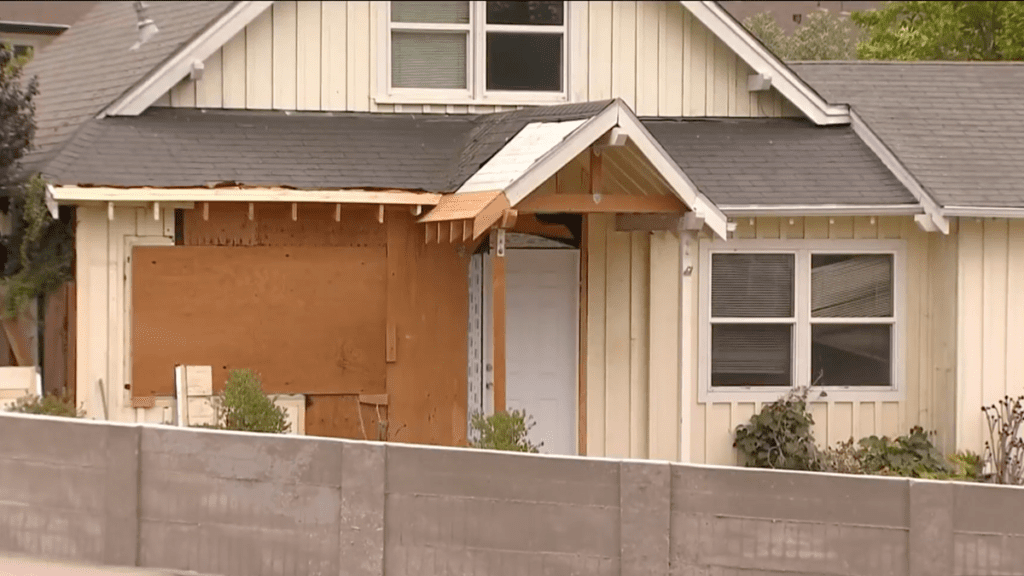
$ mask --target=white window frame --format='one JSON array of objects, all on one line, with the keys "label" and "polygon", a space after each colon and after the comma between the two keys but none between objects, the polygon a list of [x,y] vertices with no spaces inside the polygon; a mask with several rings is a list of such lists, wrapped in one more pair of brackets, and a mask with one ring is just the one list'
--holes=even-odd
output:
[{"label": "white window frame", "polygon": [[[563,22],[561,26],[509,25],[486,24],[486,2],[482,0],[470,0],[470,21],[469,25],[422,23],[391,23],[391,2],[374,2],[378,9],[378,53],[384,56],[378,59],[377,87],[375,101],[380,104],[479,105],[509,106],[560,103],[567,102],[570,91],[570,61],[569,54],[571,47],[569,36],[572,2],[564,1]],[[467,64],[467,89],[396,88],[391,86],[391,29],[406,30],[452,30],[456,28],[468,29]],[[545,91],[487,91],[486,86],[486,32],[520,32],[562,34],[562,88],[561,92]]]},{"label": "white window frame", "polygon": [[[892,254],[894,280],[892,332],[891,386],[814,386],[809,399],[831,401],[900,401],[905,396],[906,332],[905,306],[906,282],[905,265],[906,242],[901,240],[734,240],[725,241],[703,240],[700,245],[699,276],[699,366],[698,403],[731,402],[772,402],[795,387],[809,384],[811,379],[811,326],[815,323],[837,323],[836,319],[812,319],[810,307],[811,272],[810,259],[813,254]],[[792,367],[793,387],[746,386],[711,387],[711,256],[718,253],[786,253],[795,255],[795,308]],[[867,324],[867,321],[855,320],[850,323]],[[778,318],[782,324],[788,319]],[[886,323],[883,318],[876,323]]]}]

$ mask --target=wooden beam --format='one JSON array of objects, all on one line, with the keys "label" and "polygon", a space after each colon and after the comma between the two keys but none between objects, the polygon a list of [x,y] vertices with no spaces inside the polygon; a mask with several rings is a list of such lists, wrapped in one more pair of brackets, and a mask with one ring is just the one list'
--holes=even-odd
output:
[{"label": "wooden beam", "polygon": [[107,202],[107,214],[109,222],[114,220],[114,203],[112,202]]},{"label": "wooden beam", "polygon": [[254,220],[254,203],[250,202],[249,204],[248,202],[248,218],[250,221]]},{"label": "wooden beam", "polygon": [[297,221],[297,203],[293,201],[292,205],[291,216],[293,221]]},{"label": "wooden beam", "polygon": [[335,209],[335,221],[340,223],[341,219],[341,203],[337,203]]},{"label": "wooden beam", "polygon": [[379,205],[378,216],[378,220],[379,224],[383,224],[384,223],[385,213],[385,207],[384,203]]},{"label": "wooden beam", "polygon": [[598,194],[602,192],[603,188],[603,161],[600,153],[591,147],[590,164],[590,194]]},{"label": "wooden beam", "polygon": [[675,213],[682,214],[686,209],[682,202],[675,197],[664,195],[640,196],[616,195],[601,195],[599,199],[589,194],[529,196],[515,207],[521,213]]},{"label": "wooden beam", "polygon": [[204,221],[208,221],[209,217],[209,203],[204,201],[203,206],[203,219]]},{"label": "wooden beam", "polygon": [[153,202],[152,208],[153,212],[153,218],[155,222],[160,220],[160,202]]},{"label": "wooden beam", "polygon": [[504,256],[499,254],[493,247],[498,245],[498,234],[502,231],[494,230],[491,232],[492,256],[491,260],[492,280],[492,309],[493,353],[492,361],[494,412],[505,412],[506,406],[506,269]]},{"label": "wooden beam", "polygon": [[376,204],[390,204],[435,206],[440,200],[443,194],[400,190],[337,189],[331,190],[301,190],[282,188],[241,188],[237,187],[213,188],[131,188],[54,186],[53,199],[59,203],[74,204],[91,201],[132,202],[151,202],[155,201],[198,202],[214,201],[229,202],[302,202]]}]

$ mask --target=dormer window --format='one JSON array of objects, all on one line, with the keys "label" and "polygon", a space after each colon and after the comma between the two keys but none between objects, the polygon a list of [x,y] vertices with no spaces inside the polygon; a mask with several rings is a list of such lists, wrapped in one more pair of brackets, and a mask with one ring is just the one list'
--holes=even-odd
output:
[{"label": "dormer window", "polygon": [[483,1],[443,2],[395,1],[387,3],[387,95],[399,99],[440,99],[476,102],[533,101],[550,102],[564,99],[566,92],[566,3],[561,1]]}]

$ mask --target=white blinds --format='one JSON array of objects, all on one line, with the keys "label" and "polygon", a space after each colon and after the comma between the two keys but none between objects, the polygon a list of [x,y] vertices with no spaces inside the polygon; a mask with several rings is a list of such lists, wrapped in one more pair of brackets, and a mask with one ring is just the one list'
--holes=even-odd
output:
[{"label": "white blinds", "polygon": [[793,316],[794,304],[795,258],[793,254],[766,254],[749,253],[745,254],[714,254],[712,262],[712,318],[752,318],[775,317],[788,318]]},{"label": "white blinds", "polygon": [[420,23],[433,23],[464,24],[469,23],[469,1],[446,1],[436,2],[414,1],[391,1],[391,22]]},{"label": "white blinds", "polygon": [[392,86],[400,88],[432,88],[463,89],[467,88],[466,69],[467,34],[458,32],[406,31],[393,30],[392,35]]},{"label": "white blinds", "polygon": [[893,313],[893,266],[892,255],[882,255],[845,256],[817,255],[812,256],[811,314],[815,317],[890,317]]}]

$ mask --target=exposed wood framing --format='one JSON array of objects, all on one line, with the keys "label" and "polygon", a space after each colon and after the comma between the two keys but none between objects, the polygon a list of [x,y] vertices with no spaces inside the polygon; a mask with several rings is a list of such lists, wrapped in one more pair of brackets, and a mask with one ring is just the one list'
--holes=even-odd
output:
[{"label": "exposed wood framing", "polygon": [[683,213],[686,209],[683,203],[675,197],[664,195],[642,196],[614,195],[564,194],[561,195],[529,196],[515,208],[522,213]]},{"label": "exposed wood framing", "polygon": [[249,204],[248,202],[248,218],[250,221],[254,220],[254,203],[250,202]]},{"label": "exposed wood framing", "polygon": [[[504,412],[506,408],[506,270],[506,262],[499,250],[494,250],[494,256],[491,260],[492,282],[492,311],[493,355],[492,364],[494,408],[494,412]],[[498,246],[499,242],[498,236],[504,231],[494,230],[492,234],[492,245]]]},{"label": "exposed wood framing", "polygon": [[384,222],[385,212],[385,207],[384,203],[379,205],[378,218],[378,222],[381,224],[385,223]]},{"label": "exposed wood framing", "polygon": [[582,229],[579,254],[580,260],[579,317],[578,396],[577,400],[578,406],[577,412],[578,416],[578,454],[582,456],[587,455],[587,378],[588,326],[587,322],[588,314],[588,252],[589,218],[584,216],[582,220]]},{"label": "exposed wood framing", "polygon": [[298,204],[294,202],[291,205],[291,217],[293,221],[297,221],[297,220],[298,212],[297,214]]},{"label": "exposed wood framing", "polygon": [[503,193],[499,191],[464,193],[445,195],[435,207],[417,221],[427,224],[426,241],[429,242],[431,238],[430,223],[438,223],[435,240],[439,243],[442,234],[440,223],[449,222],[447,235],[450,242],[455,242],[460,235],[464,241],[478,239],[495,224],[505,228],[515,223],[515,215]]},{"label": "exposed wood framing", "polygon": [[435,206],[443,195],[433,193],[393,190],[340,189],[328,190],[301,190],[271,187],[263,188],[123,188],[99,187],[54,186],[52,194],[53,199],[59,204],[74,204],[91,201],[122,202],[165,202],[169,201],[186,202],[298,202],[417,205]]}]

